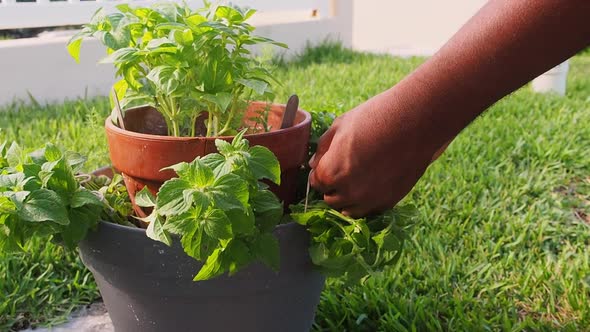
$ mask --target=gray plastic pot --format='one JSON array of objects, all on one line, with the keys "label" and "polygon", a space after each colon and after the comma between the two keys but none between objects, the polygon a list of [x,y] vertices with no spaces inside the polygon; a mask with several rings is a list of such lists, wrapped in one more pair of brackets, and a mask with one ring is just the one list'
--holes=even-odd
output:
[{"label": "gray plastic pot", "polygon": [[92,232],[79,244],[80,254],[84,263],[92,272],[96,280],[114,326],[117,332],[148,331],[274,331],[289,331],[298,332],[309,331],[312,325],[325,278],[315,270],[308,256],[309,235],[303,228],[294,223],[277,226],[274,233],[280,241],[281,259],[280,273],[276,273],[261,264],[255,263],[231,277],[222,276],[212,280],[199,282],[191,281],[202,265],[185,254],[177,238],[172,248],[148,238],[143,230],[102,222],[96,232]]}]

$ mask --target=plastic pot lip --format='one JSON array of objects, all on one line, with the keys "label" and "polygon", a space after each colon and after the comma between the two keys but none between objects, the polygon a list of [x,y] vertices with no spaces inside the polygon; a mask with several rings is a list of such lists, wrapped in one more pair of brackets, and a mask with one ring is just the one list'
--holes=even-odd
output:
[{"label": "plastic pot lip", "polygon": [[[134,132],[129,130],[124,130],[114,125],[114,124],[111,120],[110,114],[105,121],[105,129],[118,135],[140,140],[144,140],[166,142],[187,142],[205,140],[225,139],[229,140],[235,136],[191,137],[181,137],[157,135]],[[244,138],[272,137],[278,135],[283,135],[290,132],[301,130],[311,125],[311,117],[310,113],[304,110],[298,109],[297,112],[304,115],[304,120],[299,123],[288,128],[262,133],[244,135]],[[269,104],[275,106],[286,107],[286,104]],[[261,103],[263,102],[254,102],[251,104]],[[141,108],[146,106],[139,106],[135,108]]]},{"label": "plastic pot lip", "polygon": [[[145,234],[147,229],[136,227],[132,227],[118,224],[102,220],[99,223],[100,227],[109,227],[118,231],[127,232],[131,232],[137,234]],[[283,224],[278,224],[274,230],[282,230],[291,228],[300,225],[295,222],[291,220],[291,222]]]}]

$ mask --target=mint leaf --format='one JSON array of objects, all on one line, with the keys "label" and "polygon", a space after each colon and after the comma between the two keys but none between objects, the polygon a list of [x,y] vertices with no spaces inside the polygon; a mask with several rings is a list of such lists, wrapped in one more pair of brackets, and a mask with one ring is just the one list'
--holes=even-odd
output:
[{"label": "mint leaf", "polygon": [[249,191],[247,182],[238,176],[233,174],[228,174],[223,176],[222,176],[216,180],[213,187],[207,192],[212,196],[216,206],[217,207],[224,210],[237,209],[246,210],[246,206],[248,205]]},{"label": "mint leaf", "polygon": [[71,249],[75,248],[78,243],[83,239],[84,239],[89,229],[98,223],[100,216],[100,208],[89,205],[85,205],[78,208],[71,209],[69,213],[71,222],[58,234],[64,244]]},{"label": "mint leaf", "polygon": [[371,237],[373,241],[374,241],[378,248],[383,249],[387,251],[396,251],[400,250],[403,243],[399,238],[399,236],[392,232],[390,228],[387,228],[382,231]]},{"label": "mint leaf", "polygon": [[196,281],[208,280],[217,276],[223,274],[221,252],[222,249],[218,248],[213,251],[212,253],[207,259],[205,263],[200,270],[193,280]]},{"label": "mint leaf", "polygon": [[207,235],[197,222],[192,223],[188,223],[184,234],[181,239],[181,243],[185,252],[190,256],[200,261],[204,260],[207,257],[218,247],[219,241]]},{"label": "mint leaf", "polygon": [[[8,197],[4,196],[0,196],[0,215],[9,214],[14,213],[16,210],[16,206],[12,200]],[[1,221],[0,224],[2,223]]]},{"label": "mint leaf", "polygon": [[90,191],[83,188],[79,188],[79,190],[74,193],[71,199],[70,205],[72,208],[76,208],[81,207],[87,205],[103,206],[102,202],[95,194]]},{"label": "mint leaf", "polygon": [[150,238],[157,241],[161,242],[169,246],[173,245],[172,244],[172,240],[170,236],[163,226],[163,220],[159,217],[155,217],[149,224],[146,230],[146,235]]},{"label": "mint leaf", "polygon": [[244,241],[237,239],[232,239],[227,246],[223,252],[223,256],[222,267],[228,270],[230,277],[236,273],[242,268],[246,266],[251,262],[254,257],[250,254],[250,250]]},{"label": "mint leaf", "polygon": [[197,222],[196,216],[193,212],[189,210],[190,211],[179,215],[171,216],[167,218],[163,226],[166,231],[173,234],[183,235],[189,232]]},{"label": "mint leaf", "polygon": [[253,245],[252,250],[257,259],[261,260],[262,262],[275,271],[279,271],[280,265],[280,249],[278,240],[270,233],[264,233],[259,236],[257,240]]},{"label": "mint leaf", "polygon": [[219,178],[221,176],[231,173],[233,170],[233,162],[222,155],[216,153],[212,154],[208,154],[200,160],[207,166],[212,169],[215,178]]},{"label": "mint leaf", "polygon": [[59,161],[62,157],[62,153],[60,149],[56,146],[50,143],[48,143],[45,147],[44,151],[44,155],[47,161],[50,162]]},{"label": "mint leaf", "polygon": [[141,207],[154,207],[156,204],[156,200],[155,198],[150,191],[147,186],[144,186],[140,191],[136,193],[135,200],[135,204]]},{"label": "mint leaf", "polygon": [[193,162],[189,163],[184,162],[171,166],[165,169],[173,169],[177,173],[179,177],[186,181],[192,186],[196,188],[204,188],[209,186],[213,184],[215,177],[211,168],[205,163],[201,159],[197,158]]},{"label": "mint leaf", "polygon": [[254,213],[250,208],[247,212],[239,209],[233,209],[225,212],[232,225],[232,230],[234,234],[239,235],[243,235],[252,234],[255,229],[255,218]]},{"label": "mint leaf", "polygon": [[283,214],[283,207],[276,196],[271,192],[267,190],[259,190],[254,193],[251,198],[250,203],[256,217],[256,222],[262,232],[270,232],[280,221]]},{"label": "mint leaf", "polygon": [[228,142],[220,139],[216,139],[215,142],[216,147],[220,154],[227,157],[228,156],[232,154],[235,150],[234,146]]},{"label": "mint leaf", "polygon": [[226,214],[222,210],[216,209],[211,209],[203,215],[201,222],[203,224],[205,232],[211,237],[219,240],[228,239],[232,238],[232,225]]},{"label": "mint leaf", "polygon": [[281,172],[279,163],[277,159],[271,151],[265,147],[261,146],[255,146],[250,148],[249,152],[251,156],[249,160],[249,166],[252,172],[257,179],[268,179],[280,186],[280,178]]},{"label": "mint leaf", "polygon": [[57,224],[66,225],[70,223],[67,211],[60,197],[54,192],[47,189],[40,189],[29,194],[23,205],[19,207],[18,212],[19,217],[26,221],[35,222],[40,222],[49,221],[57,223]]},{"label": "mint leaf", "polygon": [[188,210],[193,202],[193,195],[194,191],[188,182],[182,179],[174,178],[167,181],[161,187],[156,200],[158,213],[165,216],[182,214]]}]

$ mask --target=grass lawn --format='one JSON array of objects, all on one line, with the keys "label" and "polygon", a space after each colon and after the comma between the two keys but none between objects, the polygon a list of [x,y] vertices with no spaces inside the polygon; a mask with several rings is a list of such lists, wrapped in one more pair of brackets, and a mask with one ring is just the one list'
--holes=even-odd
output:
[{"label": "grass lawn", "polygon": [[[315,327],[316,331],[422,331],[426,330],[477,331],[497,330],[568,331],[590,330],[590,259],[588,253],[590,232],[590,54],[586,53],[572,61],[568,95],[564,98],[536,95],[525,88],[500,102],[460,135],[441,158],[429,169],[410,196],[421,209],[422,218],[399,265],[361,286],[346,288],[336,279],[328,283],[318,310]],[[69,253],[48,243],[33,243],[28,253],[20,255],[0,255],[0,331],[26,324],[56,324],[74,308],[100,298],[93,279],[74,253]],[[280,101],[286,101],[289,94],[298,93],[303,107],[308,110],[329,110],[342,113],[400,80],[423,61],[353,53],[336,49],[320,48],[309,51],[296,62],[280,67],[278,76],[284,83],[278,93]],[[45,106],[12,106],[0,112],[0,140],[15,140],[32,148],[51,141],[89,155],[88,170],[108,163],[106,140],[102,128],[103,119],[109,112],[105,98]]]}]

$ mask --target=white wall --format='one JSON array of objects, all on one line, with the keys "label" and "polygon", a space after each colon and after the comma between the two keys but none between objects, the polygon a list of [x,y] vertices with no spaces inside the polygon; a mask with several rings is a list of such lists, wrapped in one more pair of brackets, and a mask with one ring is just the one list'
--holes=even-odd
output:
[{"label": "white wall", "polygon": [[430,55],[434,53],[480,8],[488,1],[484,0],[414,0],[410,1],[402,0],[355,0],[353,10],[353,31],[352,44],[354,49],[373,52],[386,53],[397,55]]}]

